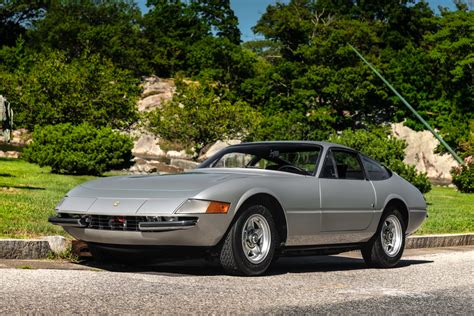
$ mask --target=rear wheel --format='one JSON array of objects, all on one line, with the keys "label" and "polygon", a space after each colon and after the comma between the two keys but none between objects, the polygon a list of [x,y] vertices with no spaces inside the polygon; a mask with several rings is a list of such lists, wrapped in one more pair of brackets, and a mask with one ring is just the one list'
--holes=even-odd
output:
[{"label": "rear wheel", "polygon": [[244,210],[232,227],[226,236],[220,252],[220,262],[226,272],[235,275],[259,275],[264,273],[271,264],[279,238],[273,218],[269,210],[264,205],[253,205]]},{"label": "rear wheel", "polygon": [[389,206],[384,214],[380,223],[376,234],[361,250],[364,259],[367,265],[373,267],[386,268],[395,267],[399,262],[403,253],[405,245],[405,235],[406,225],[402,215],[398,209],[394,206]]}]

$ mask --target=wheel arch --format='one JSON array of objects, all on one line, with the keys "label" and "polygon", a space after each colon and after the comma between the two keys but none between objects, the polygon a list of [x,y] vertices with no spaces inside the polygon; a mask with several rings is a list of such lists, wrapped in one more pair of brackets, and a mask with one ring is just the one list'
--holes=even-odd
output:
[{"label": "wheel arch", "polygon": [[272,214],[274,218],[275,223],[280,239],[280,243],[285,243],[287,239],[288,233],[288,224],[285,212],[283,207],[281,203],[275,196],[275,195],[267,191],[263,191],[252,190],[251,192],[247,192],[247,194],[244,194],[236,206],[236,210],[232,221],[229,226],[227,231],[231,228],[240,215],[248,206],[258,204],[262,204],[267,207]]},{"label": "wheel arch", "polygon": [[395,206],[401,213],[402,214],[405,226],[405,229],[407,229],[409,222],[409,210],[407,205],[405,201],[400,197],[396,196],[391,196],[393,197],[388,198],[383,209],[383,212],[381,218],[388,212],[389,208],[389,206]]}]

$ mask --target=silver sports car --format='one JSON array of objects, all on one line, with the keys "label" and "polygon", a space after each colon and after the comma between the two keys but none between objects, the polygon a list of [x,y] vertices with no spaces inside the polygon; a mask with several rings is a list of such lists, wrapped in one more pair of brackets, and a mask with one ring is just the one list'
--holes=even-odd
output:
[{"label": "silver sports car", "polygon": [[63,226],[66,231],[77,239],[87,242],[94,256],[103,259],[117,258],[117,254],[147,251],[160,257],[175,252],[186,254],[197,250],[218,259],[228,274],[257,275],[264,273],[275,258],[282,255],[302,255],[333,254],[360,248],[367,265],[386,268],[396,266],[403,253],[406,237],[419,227],[427,215],[425,199],[417,188],[374,160],[349,148],[337,144],[321,142],[258,142],[230,146],[217,153],[191,172],[169,175],[125,176],[103,178],[85,183],[71,190],[56,208],[57,216],[48,218],[51,223]]}]

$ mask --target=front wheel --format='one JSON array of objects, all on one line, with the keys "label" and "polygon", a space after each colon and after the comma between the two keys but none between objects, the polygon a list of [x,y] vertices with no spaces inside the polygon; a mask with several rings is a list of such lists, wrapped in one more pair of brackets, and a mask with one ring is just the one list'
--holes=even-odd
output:
[{"label": "front wheel", "polygon": [[392,206],[390,206],[384,214],[378,228],[376,235],[361,249],[362,255],[367,265],[372,267],[387,268],[396,266],[399,262],[403,253],[405,245],[405,225],[403,217],[398,209]]},{"label": "front wheel", "polygon": [[273,218],[269,210],[264,205],[253,205],[244,210],[232,227],[226,236],[220,252],[220,262],[226,272],[235,275],[245,275],[249,276],[262,274],[267,270],[271,263],[275,253],[275,249],[279,238]]}]

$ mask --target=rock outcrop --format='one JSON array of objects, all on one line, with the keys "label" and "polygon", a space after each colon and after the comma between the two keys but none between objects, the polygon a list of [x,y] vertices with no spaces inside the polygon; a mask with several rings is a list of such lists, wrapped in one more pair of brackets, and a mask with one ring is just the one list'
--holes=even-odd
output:
[{"label": "rock outcrop", "polygon": [[228,140],[226,141],[218,141],[213,144],[208,146],[204,152],[199,158],[200,161],[203,161],[209,158],[219,151],[231,145],[241,144],[240,143],[242,142],[239,140]]},{"label": "rock outcrop", "polygon": [[176,90],[176,87],[173,79],[162,79],[156,76],[145,77],[142,84],[143,90],[140,101],[138,103],[138,110],[141,112],[147,112],[151,111],[156,108],[161,106],[162,103],[171,100]]},{"label": "rock outcrop", "polygon": [[146,157],[155,158],[159,157],[166,156],[166,152],[161,149],[158,143],[159,139],[155,136],[146,132],[141,132],[137,131],[134,133],[138,134],[134,142],[134,146],[132,150],[132,154],[137,157]]},{"label": "rock outcrop", "polygon": [[403,125],[403,123],[399,123],[395,124],[392,124],[392,131],[395,137],[405,140],[407,143],[407,147],[405,150],[405,157],[404,162],[415,166],[418,171],[426,172],[430,180],[434,183],[443,184],[447,184],[451,183],[452,179],[450,172],[451,168],[459,165],[455,159],[449,154],[434,154],[435,148],[439,145],[439,141],[428,131],[417,132]]},{"label": "rock outcrop", "polygon": [[19,158],[20,154],[18,151],[1,151],[0,149],[0,158]]}]

